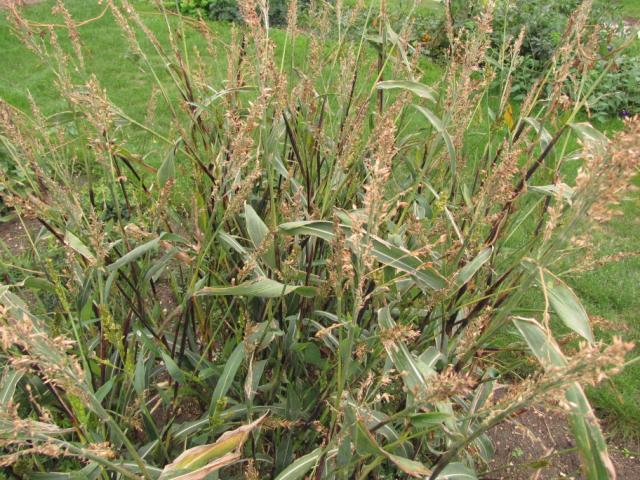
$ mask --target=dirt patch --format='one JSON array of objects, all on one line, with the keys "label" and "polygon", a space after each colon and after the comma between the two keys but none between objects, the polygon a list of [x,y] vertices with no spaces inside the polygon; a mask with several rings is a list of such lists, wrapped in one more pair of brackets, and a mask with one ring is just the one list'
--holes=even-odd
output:
[{"label": "dirt patch", "polygon": [[[563,413],[549,410],[543,407],[532,407],[521,412],[509,421],[495,427],[489,433],[495,447],[495,456],[484,479],[506,479],[521,480],[530,479],[547,480],[565,478],[576,479],[584,478],[580,471],[580,459],[575,449],[575,444],[568,426],[567,418]],[[627,452],[622,447],[609,444],[610,454],[620,480],[636,480],[640,478],[640,458]]]},{"label": "dirt patch", "polygon": [[[22,223],[16,219],[5,223],[0,223],[0,251],[2,251],[4,246],[12,256],[19,256],[32,248],[27,233],[24,229]],[[25,220],[24,223],[32,239],[35,236],[41,225],[35,220]]]}]

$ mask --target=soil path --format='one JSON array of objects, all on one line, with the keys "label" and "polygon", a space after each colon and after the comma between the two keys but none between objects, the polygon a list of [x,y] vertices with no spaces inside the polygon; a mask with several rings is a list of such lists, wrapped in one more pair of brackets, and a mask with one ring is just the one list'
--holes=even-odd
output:
[{"label": "soil path", "polygon": [[[521,412],[510,420],[495,427],[489,433],[495,448],[495,456],[484,479],[507,479],[518,480],[535,479],[539,480],[572,479],[583,479],[580,469],[580,460],[564,413],[547,409],[543,407],[532,407]],[[640,480],[640,457],[614,442],[609,442],[609,453],[616,470],[618,480]]]}]

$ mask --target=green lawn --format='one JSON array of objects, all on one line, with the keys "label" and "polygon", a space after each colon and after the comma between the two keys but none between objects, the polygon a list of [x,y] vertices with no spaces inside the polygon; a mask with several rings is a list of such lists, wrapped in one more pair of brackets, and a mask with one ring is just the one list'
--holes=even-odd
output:
[{"label": "green lawn", "polygon": [[620,6],[622,14],[637,20],[640,19],[640,1],[636,0],[618,0],[613,3]]},{"label": "green lawn", "polygon": [[[95,72],[102,85],[106,87],[112,100],[135,118],[143,118],[151,91],[149,78],[140,61],[133,56],[112,17],[108,14],[81,27],[80,33],[87,48],[87,70]],[[598,338],[607,339],[613,335],[620,335],[640,345],[640,323],[637,318],[640,307],[640,257],[629,256],[572,279],[572,283],[591,315],[603,317],[612,322],[613,328],[597,329]],[[0,97],[22,109],[28,110],[27,92],[31,93],[47,115],[65,109],[52,87],[53,77],[51,71],[13,37],[3,17],[0,21],[0,46],[4,67],[0,71]],[[590,396],[602,415],[610,419],[612,429],[633,437],[640,437],[640,363],[636,363],[609,384],[590,391]],[[631,254],[640,252],[640,196],[634,195],[621,205],[622,214],[596,234],[600,256],[611,255],[621,252]],[[94,2],[83,0],[64,1],[76,18],[89,19],[101,14],[103,7]],[[153,31],[164,32],[164,20],[143,1],[132,2],[141,8],[142,16]],[[28,8],[29,17],[43,21],[52,21],[50,1]],[[625,15],[640,17],[640,0],[621,0]],[[230,28],[225,24],[214,24],[214,30],[221,40],[228,40]],[[186,42],[204,50],[204,43],[192,32],[187,32]],[[433,11],[437,6],[436,2],[422,2],[419,7]],[[226,65],[222,49],[220,57],[211,60],[216,64]],[[620,127],[619,121],[613,119],[606,127],[611,130]],[[404,9],[410,3],[397,0],[393,4]],[[435,78],[439,68],[429,68],[429,78]],[[301,48],[295,55],[304,55]],[[276,41],[282,34],[275,32]],[[222,69],[212,68],[222,74]]]},{"label": "green lawn", "polygon": [[[141,60],[134,55],[110,13],[106,12],[102,17],[80,27],[79,31],[85,51],[86,71],[95,73],[102,86],[107,88],[110,99],[135,118],[143,118],[151,92],[150,76]],[[66,108],[52,84],[54,78],[49,68],[17,40],[3,17],[0,21],[0,49],[3,55],[3,63],[13,67],[0,69],[0,97],[21,109],[28,110],[27,91],[32,95],[45,114],[51,114]],[[84,0],[66,0],[65,4],[75,18],[81,20],[94,19],[102,14],[104,6]],[[144,0],[133,1],[147,25],[162,38],[166,31],[164,19]],[[51,16],[51,0],[28,7],[25,11],[28,18],[35,21],[61,23],[60,18]],[[205,46],[200,35],[189,29],[186,34],[187,43],[204,50]],[[222,41],[228,40],[230,28],[224,24],[214,24],[214,30]],[[64,30],[59,29],[63,48],[70,49]],[[164,68],[158,68],[160,75],[164,74]],[[225,63],[222,55],[217,61]]]}]

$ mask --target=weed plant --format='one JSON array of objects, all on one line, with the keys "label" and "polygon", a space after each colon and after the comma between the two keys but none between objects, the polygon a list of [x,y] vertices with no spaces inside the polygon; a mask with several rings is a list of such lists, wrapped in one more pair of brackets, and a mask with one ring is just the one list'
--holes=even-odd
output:
[{"label": "weed plant", "polygon": [[[606,444],[582,388],[621,370],[631,346],[615,338],[607,345],[596,342],[585,310],[561,275],[581,268],[593,223],[606,221],[638,170],[640,122],[630,118],[626,130],[610,140],[579,118],[598,82],[588,75],[597,59],[598,30],[588,24],[589,0],[571,15],[561,43],[518,110],[509,103],[514,72],[518,71],[523,37],[506,38],[496,59],[492,48],[493,3],[488,1],[470,31],[446,26],[451,47],[442,81],[431,87],[421,82],[419,52],[409,47],[410,16],[398,32],[390,27],[384,7],[365,9],[366,27],[355,42],[348,21],[329,50],[324,47],[329,25],[341,9],[311,6],[317,34],[306,41],[303,60],[292,54],[301,40],[292,1],[283,48],[276,55],[265,2],[243,1],[238,5],[244,21],[227,44],[215,38],[208,24],[156,7],[166,20],[168,42],[158,40],[127,0],[104,1],[146,74],[157,80],[145,118],[133,118],[112,102],[98,79],[84,68],[84,46],[75,21],[59,0],[55,8],[61,22],[51,26],[26,20],[16,7],[8,11],[16,34],[56,73],[55,87],[68,108],[51,119],[43,116],[35,102],[28,114],[0,101],[0,140],[16,177],[3,174],[3,199],[22,219],[35,219],[43,229],[33,241],[33,266],[14,271],[0,290],[0,342],[3,371],[0,387],[0,462],[13,474],[42,479],[54,471],[75,471],[84,478],[275,478],[279,480],[310,478],[476,478],[493,454],[487,431],[536,401],[567,410],[586,479],[615,478]],[[515,327],[540,368],[529,377],[505,385],[490,345],[497,334]],[[578,350],[566,351],[557,340],[559,323],[584,340]],[[193,48],[184,40],[186,30],[197,30],[205,38],[206,51]],[[211,59],[226,57],[225,80],[214,84]],[[542,295],[544,306],[539,312],[523,309],[531,295]],[[72,49],[61,48],[59,35],[70,35]],[[160,103],[170,118],[159,122],[155,114]]]}]

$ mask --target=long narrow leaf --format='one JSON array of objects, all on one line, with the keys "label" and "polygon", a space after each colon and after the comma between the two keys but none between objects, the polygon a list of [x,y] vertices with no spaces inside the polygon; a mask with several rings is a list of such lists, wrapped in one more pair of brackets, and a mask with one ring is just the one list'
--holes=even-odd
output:
[{"label": "long narrow leaf", "polygon": [[[611,478],[615,478],[615,470],[609,457],[605,440],[599,426],[598,422],[582,388],[577,382],[567,388],[566,397],[572,409],[570,417],[570,424],[582,461],[583,469],[588,480],[597,480]],[[567,362],[559,347],[552,337],[545,332],[540,324],[533,319],[517,318],[513,320],[516,327],[544,368],[553,368],[566,366]]]},{"label": "long narrow leaf", "polygon": [[241,296],[267,298],[276,298],[287,295],[291,293],[295,293],[302,296],[311,297],[315,295],[316,291],[313,287],[286,285],[272,279],[267,278],[263,278],[254,281],[246,282],[237,286],[221,287],[205,287],[195,292],[194,296]]},{"label": "long narrow leaf", "polygon": [[[447,284],[446,280],[430,265],[408,251],[393,245],[375,236],[371,235],[372,248],[370,253],[381,263],[411,275],[422,287],[437,290],[444,288]],[[282,224],[278,227],[281,232],[291,235],[304,235],[315,236],[330,242],[334,237],[334,223],[326,221],[301,221]],[[345,225],[339,226],[348,237],[351,232],[351,228]]]}]

